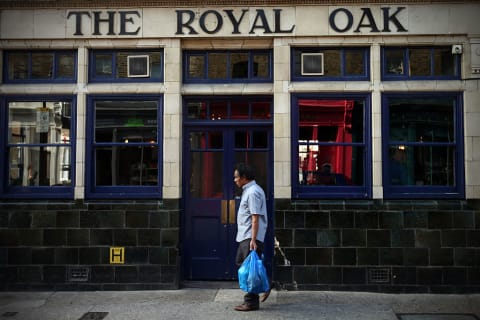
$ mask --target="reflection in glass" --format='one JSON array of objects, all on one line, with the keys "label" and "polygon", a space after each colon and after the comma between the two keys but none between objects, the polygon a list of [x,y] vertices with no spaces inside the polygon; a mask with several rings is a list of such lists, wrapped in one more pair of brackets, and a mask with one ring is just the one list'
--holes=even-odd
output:
[{"label": "reflection in glass", "polygon": [[386,49],[385,52],[385,59],[386,73],[392,75],[403,75],[404,73],[404,50],[402,49]]},{"label": "reflection in glass", "polygon": [[219,100],[215,99],[211,100],[195,101],[188,101],[186,104],[186,112],[188,119],[205,120],[217,121],[233,119],[242,120],[256,120],[271,119],[272,105],[271,101],[259,101],[252,99],[247,100],[243,99],[233,98],[229,100]]},{"label": "reflection in glass", "polygon": [[58,66],[57,77],[64,78],[73,78],[74,76],[75,64],[75,55],[73,54],[62,54],[58,55]]},{"label": "reflection in glass", "polygon": [[32,102],[15,101],[8,103],[8,132],[9,184],[16,186],[54,186],[71,184],[71,155],[70,134],[72,106],[70,102],[46,102],[42,101]]},{"label": "reflection in glass", "polygon": [[301,99],[299,103],[299,142],[298,146],[299,184],[306,185],[353,185],[360,186],[364,184],[364,119],[364,100],[313,100]]},{"label": "reflection in glass", "polygon": [[346,69],[345,73],[348,75],[361,75],[365,74],[365,69],[364,62],[363,51],[357,51],[359,50],[355,51],[346,51],[345,54],[345,69]]},{"label": "reflection in glass", "polygon": [[95,136],[95,182],[97,186],[117,186],[158,185],[158,155],[159,149],[157,121],[158,111],[158,101],[141,101],[95,101]]},{"label": "reflection in glass", "polygon": [[217,120],[228,119],[228,102],[224,101],[215,101],[210,103],[210,120]]},{"label": "reflection in glass", "polygon": [[434,76],[453,76],[456,74],[455,65],[455,56],[451,52],[451,48],[434,48]]},{"label": "reflection in glass", "polygon": [[202,55],[192,55],[188,57],[189,61],[188,62],[188,72],[189,78],[197,78],[201,79],[204,78],[205,72],[205,57]]},{"label": "reflection in glass", "polygon": [[208,56],[208,78],[211,79],[225,79],[227,76],[227,53],[209,53]]},{"label": "reflection in glass", "polygon": [[111,77],[113,72],[112,66],[113,62],[113,58],[111,54],[96,54],[95,57],[95,75],[98,76]]},{"label": "reflection in glass", "polygon": [[254,54],[253,63],[253,76],[259,78],[268,78],[269,76],[270,65],[269,62],[269,56],[266,54]]},{"label": "reflection in glass", "polygon": [[410,49],[409,52],[410,76],[431,76],[431,68],[430,49]]},{"label": "reflection in glass", "polygon": [[223,132],[219,131],[197,132],[190,132],[190,146],[192,150],[213,149],[223,149]]},{"label": "reflection in glass", "polygon": [[49,79],[53,78],[53,64],[54,58],[52,53],[32,53],[32,79]]},{"label": "reflection in glass", "polygon": [[341,57],[340,50],[325,50],[324,53],[324,76],[339,77],[341,74]]},{"label": "reflection in glass", "polygon": [[389,137],[390,141],[389,150],[389,162],[390,184],[395,185],[433,185],[452,186],[455,181],[454,173],[455,163],[455,121],[454,117],[456,101],[454,97],[444,97],[440,98],[389,98]]},{"label": "reflection in glass", "polygon": [[8,55],[8,80],[19,79],[27,79],[29,76],[28,65],[29,57],[27,53],[12,53]]},{"label": "reflection in glass", "polygon": [[158,148],[156,145],[148,146],[143,145],[137,146],[120,146],[98,147],[95,150],[96,174],[96,186],[113,186],[158,185]]},{"label": "reflection in glass", "polygon": [[248,78],[248,65],[249,67],[248,58],[248,53],[232,53],[230,56],[230,70],[232,78]]},{"label": "reflection in glass", "polygon": [[223,152],[198,152],[192,151],[190,154],[190,171],[189,175],[190,189],[190,196],[194,198],[223,198],[223,179],[226,178],[219,174],[223,172]]},{"label": "reflection in glass", "polygon": [[138,142],[157,143],[157,103],[154,101],[102,101],[96,103],[95,110],[95,142],[121,142],[125,143]]},{"label": "reflection in glass", "polygon": [[390,161],[389,165],[390,169],[390,184],[395,185],[412,185],[421,186],[426,185],[449,186],[453,186],[455,181],[454,172],[454,154],[455,148],[442,146],[414,146],[394,145],[389,148]]},{"label": "reflection in glass", "polygon": [[231,105],[231,119],[248,119],[249,117],[249,105],[248,101],[241,101],[237,102],[232,102]]}]

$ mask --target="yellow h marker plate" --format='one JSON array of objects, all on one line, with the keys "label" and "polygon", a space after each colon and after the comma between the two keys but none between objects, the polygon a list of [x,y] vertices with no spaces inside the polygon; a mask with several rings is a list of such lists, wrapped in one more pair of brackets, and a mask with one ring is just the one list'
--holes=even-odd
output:
[{"label": "yellow h marker plate", "polygon": [[110,264],[124,264],[124,258],[125,248],[123,247],[110,247]]}]

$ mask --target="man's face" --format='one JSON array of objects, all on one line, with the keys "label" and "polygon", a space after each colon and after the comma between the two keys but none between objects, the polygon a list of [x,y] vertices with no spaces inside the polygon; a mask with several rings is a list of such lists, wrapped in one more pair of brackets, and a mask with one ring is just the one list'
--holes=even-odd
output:
[{"label": "man's face", "polygon": [[235,170],[234,173],[234,180],[235,184],[239,187],[242,187],[247,182],[245,177],[240,177],[240,176],[237,170]]}]

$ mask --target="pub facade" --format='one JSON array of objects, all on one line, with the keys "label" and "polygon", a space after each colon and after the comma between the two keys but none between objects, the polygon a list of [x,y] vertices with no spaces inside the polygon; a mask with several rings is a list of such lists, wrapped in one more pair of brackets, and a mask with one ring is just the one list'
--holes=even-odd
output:
[{"label": "pub facade", "polygon": [[480,5],[475,1],[398,1],[367,3],[360,1],[135,1],[24,1],[0,2],[0,274],[0,290],[120,290],[175,289],[188,285],[236,281],[235,251],[236,213],[241,193],[232,181],[235,163],[250,162],[257,170],[256,180],[266,192],[269,217],[265,263],[276,288],[392,292],[478,292],[480,288],[480,25],[477,15]]}]

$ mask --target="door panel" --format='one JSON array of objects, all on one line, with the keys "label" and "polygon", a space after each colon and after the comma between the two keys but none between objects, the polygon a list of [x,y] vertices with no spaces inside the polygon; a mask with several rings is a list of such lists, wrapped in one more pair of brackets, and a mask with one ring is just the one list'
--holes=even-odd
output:
[{"label": "door panel", "polygon": [[[268,177],[271,176],[268,168],[271,168],[269,148],[270,135],[269,128],[250,128],[230,126],[220,126],[215,128],[207,127],[185,128],[185,136],[189,138],[185,149],[184,184],[185,188],[184,193],[185,221],[183,231],[183,239],[184,278],[191,280],[232,280],[237,278],[237,267],[235,263],[237,245],[235,238],[237,230],[236,221],[236,211],[240,202],[241,189],[236,187],[233,180],[233,170],[236,163],[241,162],[248,162],[255,167],[257,174],[257,181],[268,195],[270,189]],[[272,217],[269,217],[270,228],[273,228]],[[267,199],[270,204],[272,199]]]}]

